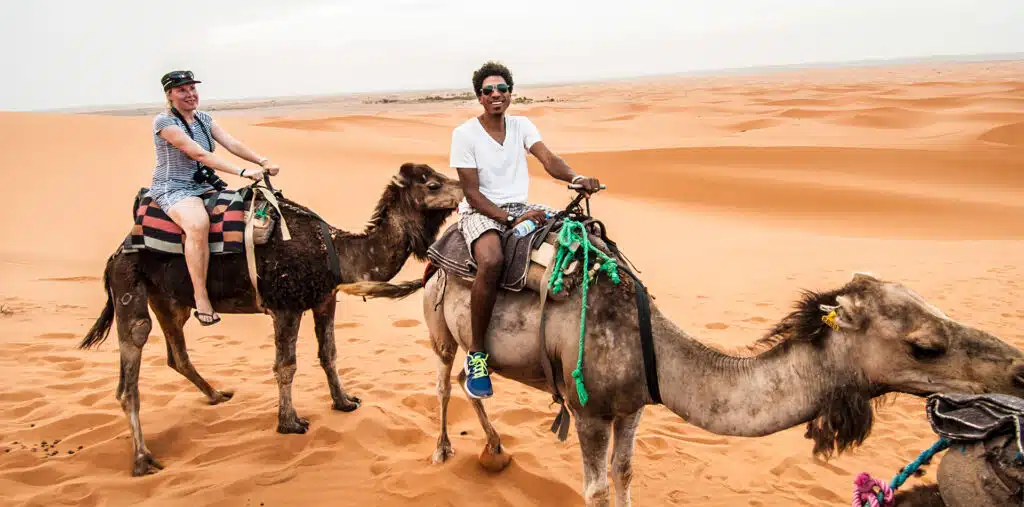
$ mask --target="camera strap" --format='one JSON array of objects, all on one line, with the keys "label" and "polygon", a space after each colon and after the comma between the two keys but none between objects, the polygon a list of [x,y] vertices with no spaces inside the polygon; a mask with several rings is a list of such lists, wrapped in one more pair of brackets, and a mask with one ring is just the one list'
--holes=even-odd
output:
[{"label": "camera strap", "polygon": [[[206,137],[209,143],[210,151],[213,152],[216,144],[210,132],[197,113],[195,116],[196,121]],[[195,137],[192,130],[181,114],[173,106],[171,109],[172,114],[181,122],[190,138],[198,144],[198,142]],[[196,161],[197,167],[196,172],[201,172],[201,167],[200,162]]]}]

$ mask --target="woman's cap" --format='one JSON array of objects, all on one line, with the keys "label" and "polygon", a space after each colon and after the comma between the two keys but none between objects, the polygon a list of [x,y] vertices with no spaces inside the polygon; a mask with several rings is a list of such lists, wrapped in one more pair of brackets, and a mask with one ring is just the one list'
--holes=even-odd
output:
[{"label": "woman's cap", "polygon": [[195,83],[201,83],[201,81],[195,80],[192,71],[182,70],[170,71],[160,79],[165,92],[170,89],[179,86]]}]

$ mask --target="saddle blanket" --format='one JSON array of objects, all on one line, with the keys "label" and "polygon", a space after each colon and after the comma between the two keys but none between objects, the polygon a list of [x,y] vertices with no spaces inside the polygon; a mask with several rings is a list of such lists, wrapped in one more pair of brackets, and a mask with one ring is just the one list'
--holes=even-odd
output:
[{"label": "saddle blanket", "polygon": [[1022,423],[1024,423],[1024,399],[1002,394],[994,394],[973,395],[954,393],[947,394],[934,394],[927,399],[926,408],[928,419],[935,433],[951,440],[984,440],[1000,434],[1013,434],[1019,452],[1024,453],[1024,438],[1022,438]]},{"label": "saddle blanket", "polygon": [[[476,277],[477,266],[463,235],[459,229],[459,223],[454,223],[427,249],[427,256],[432,265],[445,270],[467,280],[472,280]],[[510,229],[501,235],[504,258],[504,268],[499,283],[500,288],[513,291],[520,291],[525,287],[536,235],[544,231],[537,229],[520,238],[515,237]]]},{"label": "saddle blanket", "polygon": [[[124,251],[131,253],[143,250],[155,251],[172,254],[184,254],[184,232],[159,206],[143,189],[136,198],[136,204],[134,210],[134,225],[123,243]],[[225,190],[206,194],[202,197],[210,218],[210,226],[208,238],[210,254],[244,253],[245,249],[244,242],[245,223],[244,218],[245,204],[241,195],[236,191]]]}]

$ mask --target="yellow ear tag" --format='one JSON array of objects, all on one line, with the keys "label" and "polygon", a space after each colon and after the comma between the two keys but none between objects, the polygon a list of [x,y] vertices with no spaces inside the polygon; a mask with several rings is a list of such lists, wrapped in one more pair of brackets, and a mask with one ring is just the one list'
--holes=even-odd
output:
[{"label": "yellow ear tag", "polygon": [[840,328],[836,320],[837,316],[835,309],[829,313],[821,317],[821,320],[834,330],[838,332]]}]

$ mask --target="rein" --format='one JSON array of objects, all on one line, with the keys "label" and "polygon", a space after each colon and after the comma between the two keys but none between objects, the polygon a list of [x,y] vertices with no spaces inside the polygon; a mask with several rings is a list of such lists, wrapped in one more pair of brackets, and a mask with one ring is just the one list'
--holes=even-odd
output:
[{"label": "rein", "polygon": [[[662,404],[654,349],[650,307],[650,298],[646,288],[636,274],[626,266],[615,266],[633,279],[635,286],[638,326],[639,327],[647,390],[654,404]],[[599,236],[615,256],[632,266],[632,262],[625,257],[615,242],[608,238],[605,225],[590,215],[589,196],[584,192],[579,192],[566,208],[552,216],[545,225],[539,229],[534,239],[534,247],[544,240],[551,228],[560,222],[565,225],[566,220],[582,224],[582,235],[588,235],[588,226],[596,226],[600,232]],[[556,283],[557,273],[553,278],[550,273],[546,273],[541,285],[540,351],[542,364],[549,388],[553,395],[553,401],[561,406],[550,429],[562,442],[567,439],[570,417],[565,401],[554,379],[552,363],[548,355],[544,336],[545,320],[544,308],[548,287]],[[581,405],[586,405],[587,397],[582,381],[583,329],[581,321],[581,330],[577,368],[573,375],[577,382],[578,395]],[[567,245],[559,247],[558,257],[565,263],[569,260],[562,258]],[[584,287],[591,267],[583,265]],[[582,306],[585,313],[587,304],[584,289]],[[584,237],[581,245],[585,250],[590,246]],[[582,208],[581,203],[586,199],[586,214]],[[585,262],[589,260],[584,251]]]}]

